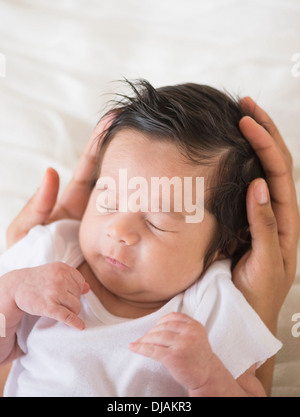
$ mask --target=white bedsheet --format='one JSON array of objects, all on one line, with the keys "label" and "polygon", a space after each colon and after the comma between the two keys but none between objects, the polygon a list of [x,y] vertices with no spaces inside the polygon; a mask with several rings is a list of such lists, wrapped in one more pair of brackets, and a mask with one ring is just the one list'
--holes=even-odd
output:
[{"label": "white bedsheet", "polygon": [[[61,187],[66,186],[82,149],[102,111],[104,103],[111,97],[104,94],[116,91],[119,86],[110,81],[123,78],[146,78],[156,86],[190,81],[209,84],[242,95],[251,95],[275,120],[294,156],[294,172],[298,195],[300,195],[300,150],[299,141],[300,121],[300,0],[92,0],[0,0],[0,253],[5,249],[5,229],[38,186],[43,173],[48,166],[56,167],[61,177]],[[300,396],[300,339],[292,336],[292,315],[300,312],[300,271],[298,266],[297,277],[281,312],[278,337],[284,342],[284,347],[277,357],[273,389],[273,396]]]}]

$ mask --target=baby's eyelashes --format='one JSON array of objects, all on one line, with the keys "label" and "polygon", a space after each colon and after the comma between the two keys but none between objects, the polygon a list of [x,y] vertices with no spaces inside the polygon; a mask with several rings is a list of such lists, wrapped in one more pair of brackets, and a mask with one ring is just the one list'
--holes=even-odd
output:
[{"label": "baby's eyelashes", "polygon": [[146,222],[150,227],[162,232],[169,232],[169,230],[166,230],[154,225],[154,224],[147,220],[146,221]]},{"label": "baby's eyelashes", "polygon": [[101,205],[97,204],[97,206],[96,206],[98,211],[101,212],[117,212],[118,210],[117,208],[109,207],[108,207]]}]

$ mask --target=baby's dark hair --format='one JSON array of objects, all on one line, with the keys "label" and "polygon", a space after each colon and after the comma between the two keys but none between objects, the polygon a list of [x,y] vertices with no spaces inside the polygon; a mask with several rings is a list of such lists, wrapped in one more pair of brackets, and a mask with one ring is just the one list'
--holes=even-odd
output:
[{"label": "baby's dark hair", "polygon": [[246,194],[248,186],[253,179],[260,177],[265,178],[265,173],[257,156],[239,129],[239,121],[245,115],[238,100],[210,86],[191,83],[155,88],[147,80],[140,80],[132,82],[126,80],[133,92],[133,96],[119,95],[119,100],[115,102],[112,109],[104,116],[113,115],[113,121],[101,136],[100,154],[105,149],[117,132],[126,128],[130,128],[147,134],[152,140],[166,140],[174,143],[186,158],[192,163],[198,165],[206,165],[214,167],[209,183],[209,193],[206,186],[206,195],[205,208],[214,215],[218,223],[217,233],[204,259],[204,269],[208,267],[217,251],[232,259],[233,268],[242,255],[250,248],[251,244],[246,208]]}]

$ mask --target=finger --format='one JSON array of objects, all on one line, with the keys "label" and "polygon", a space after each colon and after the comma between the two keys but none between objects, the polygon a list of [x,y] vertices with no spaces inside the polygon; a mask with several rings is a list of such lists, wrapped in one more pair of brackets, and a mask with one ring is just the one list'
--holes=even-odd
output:
[{"label": "finger", "polygon": [[260,159],[264,167],[265,171],[270,172],[272,175],[273,172],[277,175],[283,171],[284,173],[287,169],[287,164],[285,159],[280,148],[274,140],[272,136],[259,124],[249,116],[244,116],[240,121],[239,125],[242,132],[246,138],[248,140]]},{"label": "finger", "polygon": [[67,274],[68,279],[69,277],[68,286],[68,290],[77,297],[88,292],[90,288],[88,283],[85,280],[85,279],[81,273],[76,269],[67,265],[64,266],[67,267],[68,276]]},{"label": "finger", "polygon": [[248,188],[246,201],[247,205],[247,213],[252,243],[252,248],[254,252],[263,258],[269,259],[270,256],[275,257],[276,260],[281,258],[276,219],[272,210],[267,184],[263,179],[255,179]]},{"label": "finger", "polygon": [[170,347],[174,345],[178,337],[179,333],[175,331],[163,330],[155,330],[151,332],[148,332],[142,337],[135,342],[138,343],[146,343],[158,345],[168,347]]},{"label": "finger", "polygon": [[[243,133],[249,141],[261,162],[266,173],[273,204],[284,205],[287,210],[293,209],[297,206],[295,188],[290,168],[286,162],[279,147],[276,144],[272,138],[264,128],[256,123],[253,119],[246,117],[240,121],[240,126]],[[285,217],[289,217],[290,212],[285,213]]]},{"label": "finger", "polygon": [[85,282],[81,285],[80,285],[76,283],[75,286],[70,287],[67,291],[68,291],[76,297],[78,298],[82,295],[86,294],[90,291],[90,287],[88,283],[86,282]]},{"label": "finger", "polygon": [[58,194],[59,188],[59,176],[56,170],[50,167],[46,171],[41,184],[37,191],[36,200],[34,200],[34,204],[35,212],[42,217],[40,219],[44,218],[44,222],[48,218],[55,205]]},{"label": "finger", "polygon": [[108,129],[114,117],[111,113],[103,118],[101,120],[97,125],[93,133],[91,138],[87,144],[80,159],[76,169],[74,173],[73,179],[76,184],[82,185],[86,185],[86,181],[91,181],[91,178],[97,164],[97,157],[99,150],[99,146],[101,142],[102,136],[106,129]]},{"label": "finger", "polygon": [[173,312],[163,317],[159,320],[157,325],[136,341],[129,344],[129,349],[135,352],[157,360],[163,360],[164,356],[169,353],[167,349],[174,345],[181,331],[186,329],[188,323],[192,322],[192,319],[188,316],[182,313],[177,313]]},{"label": "finger", "polygon": [[83,287],[82,292],[81,294],[83,295],[88,293],[90,290],[90,285],[86,282],[85,282]]},{"label": "finger", "polygon": [[86,327],[84,323],[74,312],[63,306],[55,305],[51,307],[49,307],[49,311],[47,315],[49,318],[53,318],[53,319],[66,324],[67,326],[82,330]]},{"label": "finger", "polygon": [[7,246],[9,247],[17,241],[26,235],[31,228],[39,224],[45,224],[47,221],[55,205],[59,189],[59,177],[56,171],[52,168],[48,168],[45,173],[40,186],[29,201],[7,229]]},{"label": "finger", "polygon": [[97,165],[97,158],[101,136],[105,129],[107,129],[113,120],[113,115],[108,116],[103,118],[97,126],[85,148],[80,158],[72,178],[62,195],[55,209],[54,219],[60,218],[61,216],[66,217],[81,219],[87,204],[91,192]]},{"label": "finger", "polygon": [[168,331],[179,334],[180,333],[187,329],[187,321],[166,320],[164,321],[159,321],[158,324],[148,331],[147,334],[150,334],[155,332],[164,331]]},{"label": "finger", "polygon": [[[96,142],[90,141],[88,144],[89,150],[85,150],[79,161],[74,174],[70,182],[67,186],[58,202],[57,206],[55,208],[53,216],[55,218],[66,217],[78,219],[81,219],[85,209],[92,189],[93,177],[93,173],[96,166]],[[92,155],[94,151],[95,155]]]},{"label": "finger", "polygon": [[[299,233],[299,214],[296,205],[296,212],[293,212],[292,207],[286,207],[284,212],[275,216],[270,203],[263,205],[258,204],[255,195],[255,181],[249,187],[247,198],[247,209],[250,227],[251,236],[255,240],[254,245],[264,247],[266,251],[272,251],[274,258],[283,259],[286,274],[286,278],[289,285],[293,282],[296,273],[297,261],[297,244]],[[289,211],[291,214],[291,218],[289,218]]]},{"label": "finger", "polygon": [[[297,246],[296,242],[298,238],[298,224],[296,220],[290,224],[290,219],[283,216],[275,216],[270,201],[269,195],[265,181],[261,179],[256,179],[250,185],[247,194],[247,212],[252,242],[252,246],[257,255],[261,254],[262,264],[264,264],[264,256],[268,259],[272,256],[276,265],[283,258],[288,286],[292,283],[296,272],[297,258]],[[278,221],[278,217],[282,225],[282,230],[279,230]],[[266,197],[264,197],[266,192],[268,203],[263,202]],[[286,225],[286,232],[283,226]],[[295,216],[292,219],[297,220]],[[266,190],[263,189],[265,185]],[[287,213],[288,209],[284,211]]]},{"label": "finger", "polygon": [[250,97],[245,97],[240,100],[240,103],[245,113],[252,117],[260,124],[267,129],[270,134],[280,147],[282,152],[290,156],[290,154],[280,133],[275,124],[268,114]]},{"label": "finger", "polygon": [[59,304],[65,307],[70,311],[77,315],[80,313],[81,309],[81,303],[79,298],[72,293],[68,291],[65,292],[59,296],[58,301]]},{"label": "finger", "polygon": [[158,324],[161,324],[169,322],[178,322],[186,324],[187,323],[192,321],[193,319],[187,315],[183,313],[172,312],[164,316],[158,320]]},{"label": "finger", "polygon": [[291,169],[280,149],[277,144],[264,128],[259,125],[252,119],[248,117],[244,117],[240,122],[240,127],[245,137],[247,138],[257,154],[266,172],[268,184],[271,196],[272,207],[276,220],[278,229],[279,239],[282,254],[286,267],[286,272],[290,280],[294,276],[297,257],[296,254],[297,243],[299,236],[300,223],[296,192]]},{"label": "finger", "polygon": [[97,157],[99,141],[98,143],[97,138],[98,137],[92,136],[82,154],[80,158],[77,166],[74,173],[73,178],[74,182],[78,184],[84,185],[87,181],[91,181],[91,177],[96,166],[97,162]]},{"label": "finger", "polygon": [[163,362],[164,358],[168,355],[169,349],[168,347],[160,346],[155,344],[134,342],[135,343],[130,343],[128,347],[132,352],[137,353],[155,360]]}]

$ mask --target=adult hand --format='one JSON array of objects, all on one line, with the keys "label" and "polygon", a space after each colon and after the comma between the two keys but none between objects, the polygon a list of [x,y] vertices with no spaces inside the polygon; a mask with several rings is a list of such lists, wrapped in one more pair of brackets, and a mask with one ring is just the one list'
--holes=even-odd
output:
[{"label": "adult hand", "polygon": [[275,125],[268,115],[250,98],[246,97],[240,101],[246,113],[253,115],[254,119],[246,116],[240,120],[240,129],[257,154],[266,172],[269,191],[265,181],[261,179],[254,180],[249,187],[247,195],[247,211],[252,241],[252,249],[246,253],[236,266],[233,272],[233,281],[270,329],[275,332],[279,312],[295,277],[297,258],[297,243],[299,238],[300,222],[295,188],[292,173],[292,157]]}]

